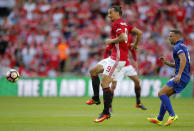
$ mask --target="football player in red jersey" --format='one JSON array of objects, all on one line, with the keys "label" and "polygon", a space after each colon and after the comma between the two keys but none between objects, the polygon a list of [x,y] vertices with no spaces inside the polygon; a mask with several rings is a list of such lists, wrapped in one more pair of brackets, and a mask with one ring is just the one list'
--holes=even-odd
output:
[{"label": "football player in red jersey", "polygon": [[137,46],[141,38],[142,32],[136,28],[132,26],[131,26],[121,19],[122,12],[121,7],[115,6],[108,8],[108,16],[111,20],[112,21],[111,28],[111,39],[107,39],[105,40],[105,44],[107,45],[111,44],[113,49],[111,55],[112,56],[108,58],[107,63],[107,64],[104,69],[102,76],[102,81],[101,85],[103,89],[104,109],[100,116],[96,119],[95,118],[94,122],[101,122],[105,120],[106,119],[110,118],[110,114],[109,109],[111,102],[111,91],[109,85],[120,71],[124,67],[129,65],[128,56],[128,49],[127,45],[128,41],[128,34],[131,32],[135,32],[137,35],[138,33],[135,44],[133,44],[131,45],[132,49],[137,49]]},{"label": "football player in red jersey", "polygon": [[[106,59],[101,60],[97,65],[92,68],[91,67],[90,73],[92,80],[92,84],[94,95],[91,100],[86,101],[86,104],[91,105],[95,104],[97,105],[101,103],[99,97],[99,89],[100,81],[98,75],[104,71],[104,67],[106,66],[108,57],[109,55],[110,50],[111,52],[112,47],[113,46],[109,45],[105,48],[104,57]],[[117,78],[113,80],[112,84],[111,85],[111,100],[112,98],[113,100],[114,93],[115,87],[116,89],[117,81],[122,79],[124,76],[128,77],[133,80],[133,81],[135,84],[136,104],[136,107],[139,108],[143,109],[141,110],[146,110],[147,108],[141,103],[140,96],[141,89],[140,84],[140,82],[138,78],[137,73],[133,67],[132,65],[128,65],[122,69],[121,70],[117,76]],[[129,39],[132,37],[128,37],[128,47],[132,55],[133,60],[137,63],[136,60],[136,51],[133,49],[131,49],[131,43],[132,39]],[[110,113],[112,112],[112,100],[111,101],[111,105],[109,109]],[[98,79],[98,81],[95,81],[95,79]]]}]

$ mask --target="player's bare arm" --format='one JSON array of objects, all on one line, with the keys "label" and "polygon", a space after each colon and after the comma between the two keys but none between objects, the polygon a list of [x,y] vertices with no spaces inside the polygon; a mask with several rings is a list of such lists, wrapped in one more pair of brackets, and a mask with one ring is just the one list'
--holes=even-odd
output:
[{"label": "player's bare arm", "polygon": [[113,39],[106,39],[105,42],[106,45],[114,43],[117,43],[122,42],[127,40],[127,38],[124,33],[121,33],[119,36]]},{"label": "player's bare arm", "polygon": [[178,83],[179,83],[181,76],[186,64],[186,57],[184,53],[182,53],[178,55],[180,60],[180,66],[178,74],[174,79],[175,82]]},{"label": "player's bare arm", "polygon": [[[138,62],[137,62],[136,50],[135,49],[131,49],[131,46],[130,46],[130,51],[131,51],[132,57],[134,61],[134,65],[136,69],[138,71]],[[131,44],[130,44],[131,45]]]},{"label": "player's bare arm", "polygon": [[160,60],[165,64],[171,67],[175,68],[175,63],[170,62],[166,60],[165,59],[164,57],[160,57]]},{"label": "player's bare arm", "polygon": [[142,31],[136,28],[133,28],[131,31],[131,32],[136,34],[136,38],[135,43],[132,43],[131,45],[132,49],[135,49],[136,51],[137,47],[138,43],[139,43],[142,37]]}]

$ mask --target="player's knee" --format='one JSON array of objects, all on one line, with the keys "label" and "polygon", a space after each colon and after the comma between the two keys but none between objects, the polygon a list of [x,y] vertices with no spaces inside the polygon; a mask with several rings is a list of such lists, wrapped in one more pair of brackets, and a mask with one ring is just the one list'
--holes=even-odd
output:
[{"label": "player's knee", "polygon": [[162,96],[161,95],[161,92],[158,92],[158,97]]},{"label": "player's knee", "polygon": [[93,68],[89,70],[90,74],[90,76],[96,76],[95,70]]},{"label": "player's knee", "polygon": [[108,87],[106,83],[107,82],[102,82],[101,85],[102,88],[107,88]]},{"label": "player's knee", "polygon": [[158,96],[160,96],[164,94],[162,91],[159,91],[158,94]]},{"label": "player's knee", "polygon": [[140,86],[140,82],[139,79],[135,79],[134,81],[136,87],[137,85],[139,87]]},{"label": "player's knee", "polygon": [[113,84],[111,87],[112,90],[115,90],[116,86],[116,85]]},{"label": "player's knee", "polygon": [[102,88],[106,88],[109,87],[110,82],[106,79],[102,79],[101,86]]},{"label": "player's knee", "polygon": [[112,90],[115,90],[117,83],[117,81],[113,81],[111,87]]}]

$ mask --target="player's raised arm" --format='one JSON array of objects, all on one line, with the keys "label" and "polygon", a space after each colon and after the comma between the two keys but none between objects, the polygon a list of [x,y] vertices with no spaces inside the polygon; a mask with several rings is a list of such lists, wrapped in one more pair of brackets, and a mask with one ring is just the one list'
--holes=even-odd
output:
[{"label": "player's raised arm", "polygon": [[134,27],[131,31],[131,32],[136,34],[136,39],[134,44],[131,44],[131,46],[133,49],[137,49],[137,46],[140,41],[142,37],[142,31]]},{"label": "player's raised arm", "polygon": [[105,40],[105,44],[107,44],[107,45],[112,43],[116,43],[114,44],[121,42],[128,40],[127,39],[126,35],[123,33],[122,32],[119,36],[113,39],[107,39]]},{"label": "player's raised arm", "polygon": [[165,64],[171,67],[175,68],[175,63],[170,62],[166,60],[165,59],[164,57],[160,57],[160,60]]}]

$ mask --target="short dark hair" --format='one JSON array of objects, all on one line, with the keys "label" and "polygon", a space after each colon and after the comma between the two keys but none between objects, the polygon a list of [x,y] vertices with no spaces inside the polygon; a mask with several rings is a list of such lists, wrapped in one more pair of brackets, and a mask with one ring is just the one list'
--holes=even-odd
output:
[{"label": "short dark hair", "polygon": [[182,32],[180,30],[176,29],[173,29],[169,31],[172,32],[176,34],[180,34],[178,35],[182,36]]},{"label": "short dark hair", "polygon": [[122,16],[122,10],[120,6],[111,6],[110,9],[113,8],[115,10],[113,11],[119,12],[119,15]]}]

